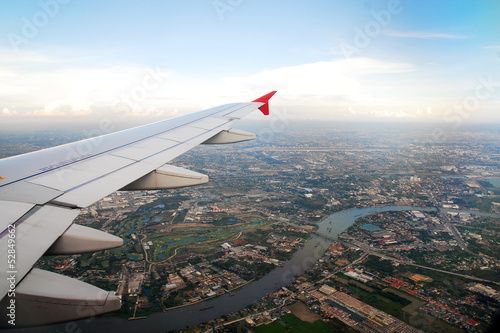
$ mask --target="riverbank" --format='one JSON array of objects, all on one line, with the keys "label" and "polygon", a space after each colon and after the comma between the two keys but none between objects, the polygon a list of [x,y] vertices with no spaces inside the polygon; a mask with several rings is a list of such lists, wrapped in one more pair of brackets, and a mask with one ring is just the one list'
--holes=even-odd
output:
[{"label": "riverbank", "polygon": [[[126,332],[146,331],[151,332],[163,332],[171,330],[178,330],[197,325],[243,309],[261,299],[265,296],[289,284],[315,264],[324,254],[331,244],[331,239],[337,239],[340,234],[356,222],[359,218],[380,212],[391,211],[417,210],[424,211],[437,211],[434,207],[388,206],[384,207],[376,207],[356,208],[335,213],[318,223],[318,233],[329,238],[312,235],[308,241],[282,267],[278,267],[262,278],[244,286],[238,291],[234,293],[222,295],[213,300],[192,304],[164,312],[156,313],[141,321],[130,321],[116,317],[98,318],[72,322],[84,331],[107,330]],[[50,332],[56,329],[65,330],[64,325],[41,328],[40,332]]]}]

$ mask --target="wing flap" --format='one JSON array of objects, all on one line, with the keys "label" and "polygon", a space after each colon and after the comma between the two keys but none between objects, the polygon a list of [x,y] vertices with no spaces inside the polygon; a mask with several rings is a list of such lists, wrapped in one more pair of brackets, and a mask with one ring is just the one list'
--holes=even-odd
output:
[{"label": "wing flap", "polygon": [[116,171],[99,178],[95,181],[86,183],[84,187],[77,187],[63,194],[57,198],[57,202],[64,205],[80,207],[86,207],[117,190],[122,188],[129,184],[131,179],[135,180],[142,177],[172,160],[174,158],[191,149],[215,135],[219,131],[215,130],[208,131],[203,129],[195,128],[195,131],[189,131],[189,135],[184,132],[184,137],[186,141],[154,155]]},{"label": "wing flap", "polygon": [[63,192],[54,189],[24,181],[19,181],[19,182],[1,187],[0,188],[0,196],[1,200],[35,204],[42,205],[57,197],[63,193]]},{"label": "wing flap", "polygon": [[74,163],[66,168],[61,168],[33,178],[29,180],[29,182],[62,191],[67,191],[88,182],[125,167],[135,162],[134,161],[123,157],[108,155],[101,155],[79,162]]},{"label": "wing flap", "polygon": [[[0,266],[3,272],[7,274],[15,274],[15,281],[20,281],[31,269],[33,265],[38,259],[56,240],[65,231],[80,212],[78,209],[71,209],[49,205],[45,205],[24,220],[18,220],[13,233],[14,237],[3,236],[0,240]],[[9,282],[4,278],[0,280],[0,297],[5,296],[9,289]],[[8,249],[14,249],[14,257],[9,256]],[[8,239],[14,239],[15,243],[9,243]],[[14,259],[14,261],[8,261],[8,259]],[[14,247],[8,246],[14,244]]]},{"label": "wing flap", "polygon": [[82,207],[87,207],[102,198],[108,195],[130,183],[130,180],[139,178],[155,169],[145,163],[137,162],[124,168],[99,178],[98,180],[87,183],[83,186],[75,188],[58,197],[55,203],[67,206]]},{"label": "wing flap", "polygon": [[33,208],[36,205],[32,204],[19,202],[5,201],[0,201],[0,212],[2,212],[2,217],[0,221],[0,231],[4,231],[8,226],[14,223]]}]

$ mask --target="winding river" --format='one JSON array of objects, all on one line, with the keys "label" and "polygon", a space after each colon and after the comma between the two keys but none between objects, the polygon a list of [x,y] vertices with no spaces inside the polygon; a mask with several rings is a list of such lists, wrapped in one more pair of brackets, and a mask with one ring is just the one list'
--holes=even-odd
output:
[{"label": "winding river", "polygon": [[[266,295],[280,288],[289,284],[297,277],[314,265],[319,258],[321,258],[331,244],[331,241],[317,235],[313,234],[305,244],[282,267],[278,267],[270,273],[259,280],[248,284],[232,294],[225,294],[213,300],[173,309],[168,311],[154,314],[145,319],[135,320],[130,321],[115,317],[94,318],[58,325],[39,328],[39,332],[52,332],[56,330],[64,332],[94,331],[104,331],[108,330],[124,332],[163,332],[174,330],[184,329],[189,326],[197,325],[243,309],[249,305],[258,301]],[[432,207],[387,206],[385,207],[372,207],[351,209],[335,213],[327,217],[319,223],[317,233],[330,239],[337,239],[338,235],[355,223],[358,218],[380,212],[413,210],[426,211],[437,211]]]}]

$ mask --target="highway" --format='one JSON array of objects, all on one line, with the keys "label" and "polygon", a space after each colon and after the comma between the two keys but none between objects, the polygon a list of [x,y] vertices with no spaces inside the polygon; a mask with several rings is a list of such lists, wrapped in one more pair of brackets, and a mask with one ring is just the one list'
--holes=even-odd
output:
[{"label": "highway", "polygon": [[332,239],[329,237],[313,232],[318,236],[327,239],[331,241],[337,241],[341,242],[344,246],[349,247],[356,247],[360,249],[364,252],[360,257],[348,265],[342,268],[337,269],[333,274],[346,269],[346,268],[351,266],[362,260],[369,255],[374,255],[379,257],[385,259],[391,260],[401,264],[409,265],[424,269],[431,270],[475,281],[498,285],[500,286],[500,283],[493,281],[476,277],[474,276],[457,273],[431,267],[421,265],[411,262],[389,256],[383,253],[383,249],[374,248],[368,245],[350,238],[349,243],[338,239]]},{"label": "highway", "polygon": [[[451,222],[449,216],[446,212],[440,211],[442,210],[438,208],[442,206],[441,205],[436,199],[432,193],[431,191],[427,190],[426,193],[429,199],[438,210],[439,217],[440,217],[446,227],[452,234],[455,239],[461,248],[463,250],[471,254],[472,254],[476,255],[468,249],[466,244],[462,238],[460,234],[453,224]],[[436,184],[431,180],[432,183],[435,188]]]}]

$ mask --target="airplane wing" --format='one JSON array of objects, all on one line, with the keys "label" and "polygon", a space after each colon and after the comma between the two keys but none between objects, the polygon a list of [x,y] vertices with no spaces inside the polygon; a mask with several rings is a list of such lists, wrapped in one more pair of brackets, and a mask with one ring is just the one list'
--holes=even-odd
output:
[{"label": "airplane wing", "polygon": [[111,292],[107,292],[81,281],[32,267],[42,255],[87,253],[117,247],[123,244],[122,239],[98,230],[72,223],[83,209],[117,190],[142,190],[175,188],[206,183],[209,176],[167,164],[173,159],[200,144],[231,143],[254,139],[255,134],[231,129],[233,123],[257,108],[267,115],[269,99],[274,95],[274,91],[251,102],[229,104],[123,131],[0,160],[0,268],[0,306],[7,311],[0,325],[5,327],[39,325],[78,319],[120,309],[120,299]]}]

